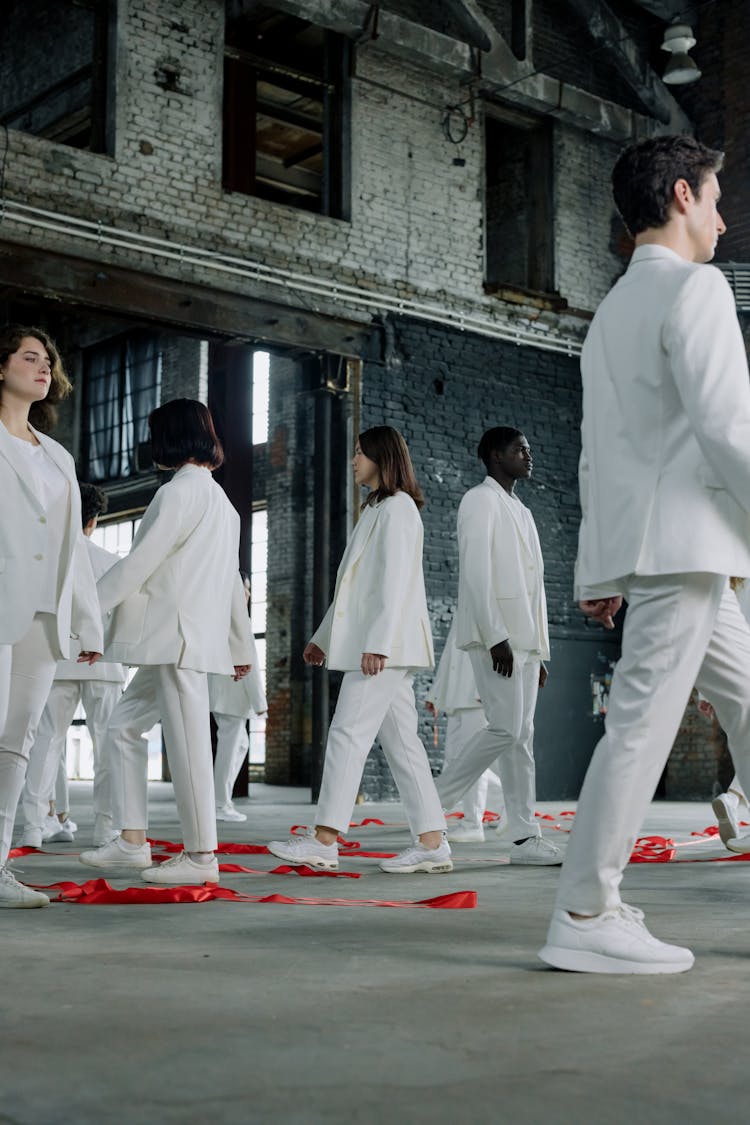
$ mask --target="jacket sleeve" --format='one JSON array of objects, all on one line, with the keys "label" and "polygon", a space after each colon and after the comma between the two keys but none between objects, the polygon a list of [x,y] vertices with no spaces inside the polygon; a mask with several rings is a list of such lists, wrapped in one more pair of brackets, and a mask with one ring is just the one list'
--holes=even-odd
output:
[{"label": "jacket sleeve", "polygon": [[460,599],[466,599],[468,605],[461,608],[474,622],[487,650],[509,638],[509,632],[496,596],[491,571],[493,536],[493,520],[482,495],[473,489],[461,502],[458,514],[458,534],[460,581]]},{"label": "jacket sleeve", "polygon": [[82,532],[76,540],[73,563],[73,580],[71,622],[71,630],[78,638],[81,651],[100,652],[104,651],[101,611],[95,582],[85,538]]},{"label": "jacket sleeve", "polygon": [[744,510],[750,513],[750,384],[746,354],[731,289],[719,270],[710,266],[703,266],[693,271],[682,287],[664,326],[662,340],[668,353],[676,386],[696,438],[708,463]]},{"label": "jacket sleeve", "polygon": [[[368,591],[366,603],[362,608],[364,629],[363,651],[389,657],[404,615],[405,588],[417,554],[421,568],[422,544],[422,525],[417,508],[409,498],[384,500],[377,524],[366,550],[376,555],[374,564],[377,568],[377,576]],[[373,565],[372,556],[368,563]]]},{"label": "jacket sleeve", "polygon": [[234,665],[251,664],[254,668],[257,664],[257,653],[249,617],[243,584],[238,571],[231,590],[232,594],[229,645],[231,658]]},{"label": "jacket sleeve", "polygon": [[185,498],[180,490],[172,487],[168,484],[159,489],[146,511],[128,555],[119,561],[99,579],[98,591],[103,613],[107,613],[132,594],[137,592],[186,536],[186,521]]},{"label": "jacket sleeve", "polygon": [[325,655],[329,651],[331,631],[333,618],[333,602],[329,607],[322,621],[308,643],[312,643],[318,646]]}]

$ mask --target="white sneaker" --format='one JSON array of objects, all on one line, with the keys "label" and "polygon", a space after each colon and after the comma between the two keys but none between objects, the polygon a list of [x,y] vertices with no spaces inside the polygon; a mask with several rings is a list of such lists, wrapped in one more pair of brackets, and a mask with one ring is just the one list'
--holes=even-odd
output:
[{"label": "white sneaker", "polygon": [[77,832],[78,826],[76,822],[72,820],[71,816],[67,816],[64,821],[59,822],[63,824],[73,833]]},{"label": "white sneaker", "polygon": [[98,848],[81,852],[79,856],[79,861],[85,865],[97,868],[120,868],[132,870],[141,870],[151,867],[151,846],[147,843],[137,848],[125,850],[122,839],[119,834],[114,840],[107,844]]},{"label": "white sneaker", "polygon": [[510,852],[510,863],[522,865],[561,865],[563,860],[561,851],[541,836],[532,836],[520,844],[512,844]]},{"label": "white sneaker", "polygon": [[750,853],[750,834],[745,834],[729,840],[725,841],[725,846],[730,850],[739,854],[745,854]]},{"label": "white sneaker", "polygon": [[18,882],[7,866],[1,866],[0,871],[0,908],[34,908],[47,906],[50,902],[49,898],[44,894]]},{"label": "white sneaker", "polygon": [[446,839],[451,842],[463,842],[467,843],[476,842],[484,842],[485,838],[483,826],[479,825],[465,824],[461,822],[454,827],[448,830]]},{"label": "white sneaker", "polygon": [[717,819],[720,839],[728,848],[728,842],[741,836],[737,812],[737,800],[731,793],[722,793],[712,801],[712,809]]},{"label": "white sneaker", "polygon": [[24,847],[41,848],[43,841],[46,840],[41,829],[35,828],[27,825],[24,829],[19,846]]},{"label": "white sneaker", "polygon": [[42,828],[42,840],[45,841],[49,839],[59,830],[60,824],[58,817],[54,814],[46,814]]},{"label": "white sneaker", "polygon": [[112,817],[107,814],[96,814],[95,819],[93,835],[93,843],[97,848],[110,843],[118,837],[119,833],[114,829],[113,824]]},{"label": "white sneaker", "polygon": [[313,834],[304,836],[292,836],[286,841],[273,841],[268,844],[269,852],[277,857],[294,866],[301,865],[307,865],[327,870],[338,870],[338,848],[336,842],[326,845],[317,840]]},{"label": "white sneaker", "polygon": [[451,857],[451,849],[444,838],[438,848],[428,849],[417,842],[411,847],[406,849],[391,859],[383,860],[379,865],[380,869],[389,873],[414,873],[418,872],[435,873],[449,873],[453,868]]},{"label": "white sneaker", "polygon": [[217,806],[216,811],[216,821],[224,821],[243,822],[247,820],[247,815],[238,810],[231,802],[221,806]]},{"label": "white sneaker", "polygon": [[556,909],[553,914],[547,937],[547,943],[538,955],[541,960],[552,967],[571,971],[599,973],[648,974],[669,974],[688,971],[694,963],[694,957],[690,950],[661,942],[650,934],[643,921],[643,912],[623,903],[617,907],[589,920],[574,919],[564,910]]},{"label": "white sneaker", "polygon": [[51,843],[62,842],[74,843],[75,829],[71,821],[68,819],[63,822],[58,822],[58,830],[53,835],[49,836],[47,842]]},{"label": "white sneaker", "polygon": [[215,857],[208,863],[203,863],[193,860],[184,851],[168,860],[141,872],[141,879],[147,883],[178,885],[202,885],[207,882],[219,883],[219,875],[218,862]]}]

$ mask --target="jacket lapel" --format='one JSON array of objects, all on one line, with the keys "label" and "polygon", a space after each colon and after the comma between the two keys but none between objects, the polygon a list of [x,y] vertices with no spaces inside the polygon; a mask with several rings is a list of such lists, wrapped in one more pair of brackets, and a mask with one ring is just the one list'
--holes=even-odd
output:
[{"label": "jacket lapel", "polygon": [[[0,422],[0,455],[4,456],[16,474],[20,482],[35,508],[41,514],[44,510],[39,498],[21,470],[18,452],[15,450],[12,438],[4,426]],[[41,437],[34,431],[37,437]]]},{"label": "jacket lapel", "polygon": [[375,527],[377,520],[377,508],[367,506],[362,512],[350,538],[341,560],[338,573],[342,575],[353,567],[363,552]]},{"label": "jacket lapel", "polygon": [[527,535],[528,529],[519,506],[519,502],[513,500],[501,486],[495,484],[490,477],[486,479],[486,485],[496,497],[498,503],[502,505],[509,514],[518,532],[518,536],[523,549],[529,557],[536,561],[532,546],[528,541]]}]

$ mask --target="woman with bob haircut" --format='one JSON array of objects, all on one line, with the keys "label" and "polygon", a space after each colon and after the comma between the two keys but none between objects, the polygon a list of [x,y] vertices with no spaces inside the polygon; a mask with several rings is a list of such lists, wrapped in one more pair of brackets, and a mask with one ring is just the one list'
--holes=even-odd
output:
[{"label": "woman with bob haircut", "polygon": [[65,374],[58,351],[47,333],[35,328],[10,325],[0,329],[0,491],[3,505],[0,523],[0,907],[17,908],[48,906],[48,897],[19,883],[6,866],[15,816],[26,773],[29,754],[59,660],[70,655],[71,635],[77,640],[78,662],[95,663],[103,649],[101,620],[93,575],[82,535],[80,495],[72,456],[46,434],[55,422],[54,406],[73,390]]},{"label": "woman with bob haircut", "polygon": [[400,793],[414,841],[412,846],[379,867],[392,873],[445,872],[452,870],[451,851],[445,839],[445,820],[424,747],[417,734],[418,721],[412,684],[414,669],[433,667],[434,659],[422,568],[423,526],[418,510],[424,505],[405,440],[396,429],[380,425],[361,433],[352,461],[355,483],[370,489],[339,566],[332,605],[302,654],[306,663],[345,672],[329,733],[314,832],[306,836],[268,844],[270,852],[290,863],[335,870],[338,866],[337,836],[347,833],[365,763],[375,738],[379,739]]},{"label": "woman with bob haircut", "polygon": [[[99,581],[98,591],[106,622],[108,660],[139,667],[112,714],[105,749],[110,761],[113,823],[122,833],[106,845],[80,854],[81,862],[91,867],[140,870],[144,881],[154,883],[201,884],[220,880],[214,851],[217,845],[207,675],[212,672],[242,677],[249,671],[251,657],[245,599],[237,567],[240,523],[237,513],[210,474],[223,463],[223,452],[208,408],[197,400],[177,399],[159,406],[149,417],[153,460],[159,468],[176,470],[173,478],[159,489],[144,514],[129,554],[113,566]],[[183,837],[184,852],[153,868],[147,838],[147,745],[140,735],[161,719]]]}]

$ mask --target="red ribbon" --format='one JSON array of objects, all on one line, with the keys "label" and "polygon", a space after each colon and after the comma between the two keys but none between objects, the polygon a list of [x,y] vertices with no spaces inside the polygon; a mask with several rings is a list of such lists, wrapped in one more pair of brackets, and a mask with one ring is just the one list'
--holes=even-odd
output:
[{"label": "red ribbon", "polygon": [[423,900],[383,900],[295,897],[276,894],[262,896],[250,895],[214,884],[205,884],[201,886],[143,887],[116,890],[104,879],[94,879],[81,884],[62,882],[37,888],[43,890],[59,891],[52,901],[92,905],[102,904],[115,905],[194,903],[221,900],[261,904],[276,903],[291,905],[363,906],[405,908],[458,909],[472,909],[476,907],[477,896],[475,891],[460,891]]}]

